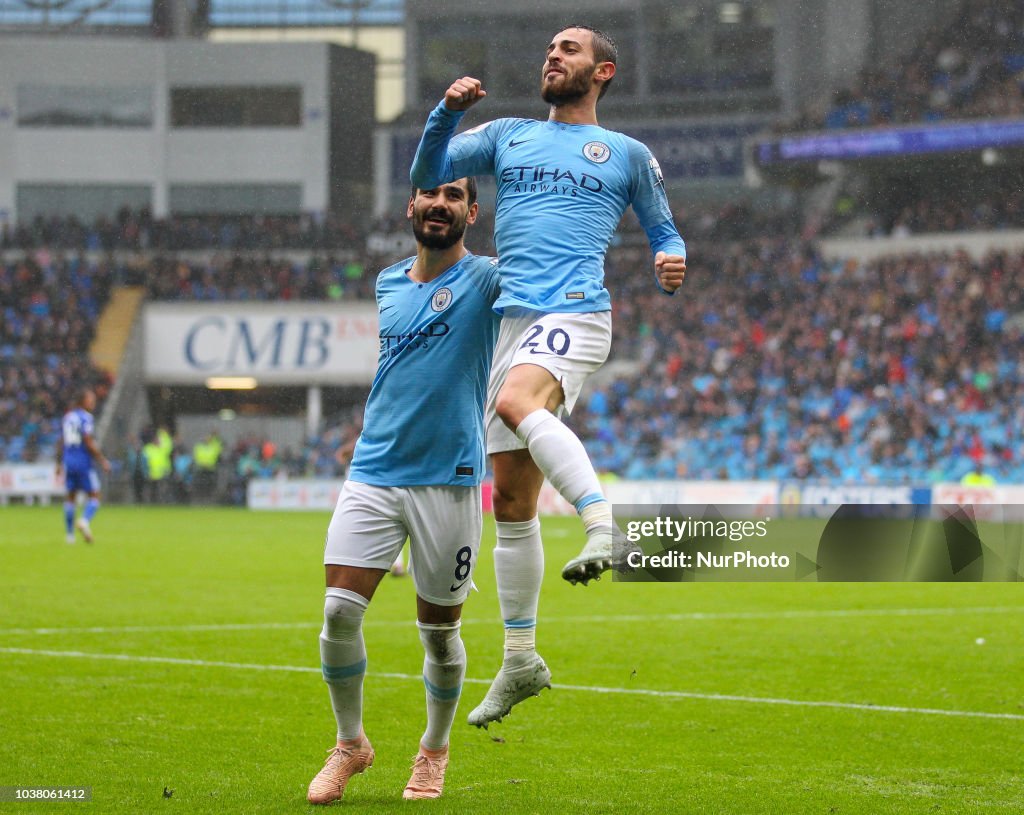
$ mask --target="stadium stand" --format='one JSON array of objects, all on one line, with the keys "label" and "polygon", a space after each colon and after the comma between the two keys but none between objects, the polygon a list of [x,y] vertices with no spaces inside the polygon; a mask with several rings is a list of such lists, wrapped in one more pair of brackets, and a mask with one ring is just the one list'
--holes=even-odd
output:
[{"label": "stadium stand", "polygon": [[[307,215],[285,216],[171,216],[162,219],[154,218],[146,208],[137,212],[123,206],[113,218],[100,218],[86,225],[74,217],[35,218],[31,222],[0,228],[0,249],[82,249],[90,251],[134,250],[156,252],[169,252],[206,249],[243,250],[307,249],[314,250],[349,249],[363,246],[367,237],[363,231],[330,215],[319,220]],[[386,227],[390,221],[380,221],[374,228]]]},{"label": "stadium stand", "polygon": [[950,119],[1006,118],[1024,115],[1024,6],[1002,0],[966,0],[950,23],[933,29],[907,54],[892,63],[863,70],[854,85],[837,91],[824,113],[805,109],[798,118],[785,123],[784,130],[802,130],[850,128]]},{"label": "stadium stand", "polygon": [[[598,467],[631,478],[781,478],[898,483],[958,479],[982,459],[1000,479],[1024,479],[1024,416],[1016,406],[1024,392],[1024,360],[1018,347],[1024,327],[1013,315],[1023,307],[1024,254],[993,255],[978,263],[961,254],[894,257],[872,262],[823,260],[811,246],[769,235],[793,235],[795,217],[733,205],[678,211],[694,248],[684,307],[656,292],[646,271],[650,261],[634,227],[626,226],[609,254],[607,282],[616,304],[614,359],[632,361],[632,371],[596,388],[571,420],[582,429]],[[11,460],[30,459],[51,446],[57,395],[83,380],[104,386],[103,376],[75,354],[86,348],[116,269],[66,260],[43,249],[21,263],[5,265],[0,295],[5,309],[3,344],[4,456]],[[145,270],[151,298],[183,301],[217,299],[265,300],[371,298],[376,270],[397,258],[366,253],[364,243],[358,260],[335,262],[315,254],[307,264],[271,258],[260,250],[223,253],[199,262],[151,251]],[[347,415],[331,422],[300,451],[270,450],[268,439],[246,439],[224,458],[233,475],[231,493],[238,501],[250,476],[337,476],[345,471],[345,450],[358,434],[358,416]],[[966,220],[952,198],[914,212],[911,229],[991,224],[996,216]],[[217,236],[216,227],[193,220],[197,235]],[[1003,213],[1020,213],[1013,197],[1000,201]],[[35,226],[12,231],[23,242],[40,230]],[[56,235],[73,235],[66,223],[48,222]],[[281,243],[290,240],[272,231],[265,240]]]},{"label": "stadium stand", "polygon": [[158,256],[152,259],[147,275],[150,299],[176,301],[242,300],[248,301],[365,299],[373,297],[375,274],[367,271],[376,266],[373,257],[360,253],[356,257],[343,262],[331,256],[315,256],[307,263],[250,254],[238,254],[211,257],[205,260],[187,260],[170,256]]},{"label": "stadium stand", "polygon": [[[651,285],[649,251],[631,219],[609,250],[606,281],[615,302],[613,360],[625,363],[591,389],[573,417],[599,469],[628,478],[784,479],[887,484],[955,482],[981,464],[1000,481],[1024,481],[1024,262],[1024,253],[997,253],[976,261],[964,253],[898,255],[875,260],[825,260],[811,244],[800,243],[800,211],[732,203],[679,207],[675,215],[691,245],[690,278],[680,296],[669,300]],[[4,320],[0,333],[0,460],[32,460],[52,449],[59,396],[84,383],[110,387],[84,355],[115,276],[144,282],[150,300],[175,301],[365,300],[373,297],[375,272],[409,252],[394,248],[408,232],[403,217],[384,218],[362,230],[331,217],[154,217],[125,207],[112,217],[86,225],[73,218],[41,218],[0,231],[0,249],[27,252],[25,259],[4,265],[0,285]],[[951,24],[932,31],[900,62],[863,72],[856,86],[839,92],[825,116],[804,116],[789,129],[854,127],[959,118],[1024,115],[1024,8],[991,0],[966,0]],[[1024,199],[1019,191],[957,190],[953,193],[885,196],[870,210],[851,209],[843,214],[867,216],[865,233],[878,236],[1024,228]],[[362,417],[354,410],[332,418],[299,449],[280,449],[271,438],[240,438],[222,458],[228,499],[241,504],[250,477],[338,477],[345,469]],[[67,258],[62,252],[132,254],[123,266]],[[175,460],[176,498],[186,497],[192,465],[183,451]],[[494,252],[486,214],[469,242],[477,253]]]},{"label": "stadium stand", "polygon": [[1023,322],[1014,315],[1021,311],[1024,255],[995,254],[976,264],[964,254],[898,256],[872,262],[823,260],[812,248],[783,239],[766,239],[723,247],[698,249],[692,258],[685,308],[656,293],[634,271],[645,258],[623,252],[613,253],[607,281],[619,305],[615,313],[615,354],[640,360],[637,372],[598,388],[572,419],[582,428],[597,466],[630,478],[770,478],[821,479],[849,483],[928,483],[959,478],[982,459],[1002,481],[1024,479],[1021,396],[1024,392]]},{"label": "stadium stand", "polygon": [[1019,189],[1008,189],[997,194],[958,186],[956,191],[947,190],[924,195],[909,203],[887,202],[881,206],[872,208],[858,202],[851,196],[843,196],[838,200],[835,214],[823,228],[824,233],[835,233],[855,218],[859,218],[858,233],[873,237],[904,237],[909,235],[1019,229],[1024,228],[1024,196]]},{"label": "stadium stand", "polygon": [[0,461],[21,462],[52,459],[61,417],[75,390],[88,385],[96,389],[99,411],[112,383],[110,377],[90,363],[86,352],[94,336],[97,319],[110,294],[115,272],[109,264],[90,262],[41,249],[21,259],[0,264],[0,404]]}]

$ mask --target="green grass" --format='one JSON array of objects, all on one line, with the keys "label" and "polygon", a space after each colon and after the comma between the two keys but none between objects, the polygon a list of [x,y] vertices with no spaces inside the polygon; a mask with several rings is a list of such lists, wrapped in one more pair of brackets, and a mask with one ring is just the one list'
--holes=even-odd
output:
[{"label": "green grass", "polygon": [[[403,805],[435,812],[966,813],[1024,812],[1024,720],[774,704],[749,698],[834,702],[1024,715],[1024,596],[1021,584],[620,584],[606,580],[586,588],[563,585],[558,568],[578,549],[577,520],[545,521],[548,572],[541,601],[540,648],[561,687],[526,702],[488,732],[468,727],[464,718],[487,686],[468,682],[450,745],[452,757],[444,799]],[[58,655],[0,652],[0,785],[92,785],[93,803],[0,803],[4,809],[150,813],[310,813],[303,793],[332,743],[334,722],[320,675],[317,638],[323,598],[321,556],[328,515],[209,510],[104,508],[96,520],[97,545],[64,545],[60,508],[0,508],[0,647],[62,652]],[[352,781],[341,807],[364,814],[397,808],[424,719],[421,648],[413,625],[414,591],[410,580],[386,579],[366,615],[370,672],[365,685],[365,727],[378,753],[374,769]],[[499,664],[502,638],[487,534],[463,630],[472,680],[489,680]],[[69,656],[66,652],[298,667],[295,671]],[[749,700],[644,695],[644,689],[744,697]],[[219,624],[278,624],[260,628],[188,629]]]}]

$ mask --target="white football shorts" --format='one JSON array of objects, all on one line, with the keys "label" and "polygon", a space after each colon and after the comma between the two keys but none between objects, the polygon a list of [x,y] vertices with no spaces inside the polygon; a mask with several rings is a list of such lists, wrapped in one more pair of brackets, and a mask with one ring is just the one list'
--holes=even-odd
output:
[{"label": "white football shorts", "polygon": [[511,368],[524,364],[538,365],[549,371],[561,385],[565,400],[558,415],[571,413],[587,378],[604,364],[610,351],[612,335],[611,311],[588,313],[548,313],[520,310],[511,315],[507,314],[502,318],[489,381],[485,417],[487,454],[523,449],[527,446],[503,422],[495,410],[496,398]]},{"label": "white football shorts", "polygon": [[381,487],[349,480],[344,484],[327,531],[324,565],[343,565],[374,569],[390,569],[408,537],[410,541],[410,566],[417,594],[426,601],[441,606],[459,605],[465,601],[472,586],[472,573],[477,561],[482,529],[481,487],[446,486]]}]

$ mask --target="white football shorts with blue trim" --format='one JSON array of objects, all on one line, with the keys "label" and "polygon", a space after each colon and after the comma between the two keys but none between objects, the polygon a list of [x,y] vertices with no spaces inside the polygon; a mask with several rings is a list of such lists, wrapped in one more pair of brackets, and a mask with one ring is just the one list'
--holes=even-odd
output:
[{"label": "white football shorts with blue trim", "polygon": [[508,309],[502,318],[489,381],[485,416],[487,454],[525,449],[526,445],[504,423],[496,413],[495,407],[497,396],[512,367],[525,364],[537,365],[549,371],[561,385],[565,400],[557,415],[570,414],[587,378],[604,364],[610,352],[612,334],[611,311],[585,313],[550,313]]},{"label": "white football shorts with blue trim", "polygon": [[344,484],[327,532],[324,565],[344,565],[372,569],[389,570],[408,538],[410,542],[410,566],[417,594],[426,601],[441,606],[459,605],[465,601],[473,585],[472,574],[477,562],[482,529],[481,490],[479,486],[434,486],[382,487],[349,480]]}]

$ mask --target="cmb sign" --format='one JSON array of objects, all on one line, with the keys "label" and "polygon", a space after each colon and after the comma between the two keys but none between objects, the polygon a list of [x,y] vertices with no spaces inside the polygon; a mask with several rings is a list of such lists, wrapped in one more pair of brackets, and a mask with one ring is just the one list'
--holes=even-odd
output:
[{"label": "cmb sign", "polygon": [[324,305],[316,303],[277,303],[269,304],[199,304],[187,306],[150,304],[145,313],[145,373],[149,383],[176,384],[202,384],[210,377],[255,377],[260,384],[291,385],[330,384],[369,384],[376,371],[379,344],[376,309],[372,303],[353,305]]}]

